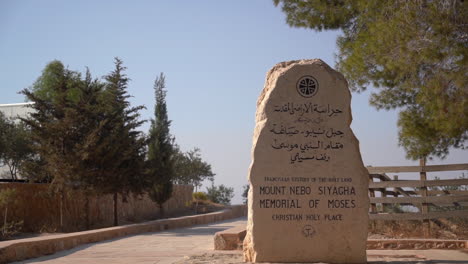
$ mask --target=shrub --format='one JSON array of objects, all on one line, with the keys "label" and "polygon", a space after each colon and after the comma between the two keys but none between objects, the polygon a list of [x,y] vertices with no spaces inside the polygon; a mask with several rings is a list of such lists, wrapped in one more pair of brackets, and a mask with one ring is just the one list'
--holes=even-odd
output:
[{"label": "shrub", "polygon": [[8,222],[8,207],[11,206],[16,203],[16,189],[9,188],[5,188],[7,189],[0,190],[0,207],[3,211],[4,216],[3,223],[1,226],[0,239],[4,239],[10,237],[18,232],[21,228],[23,224],[23,221],[16,222],[12,221],[13,222]]},{"label": "shrub", "polygon": [[212,186],[207,188],[207,192],[208,200],[209,198],[212,202],[226,205],[230,205],[231,200],[234,196],[234,189],[230,187],[226,187],[226,186],[222,184],[218,186],[214,186],[214,184],[212,184]]},{"label": "shrub", "polygon": [[194,192],[192,195],[193,199],[196,200],[201,200],[205,201],[208,200],[207,194],[203,192]]}]

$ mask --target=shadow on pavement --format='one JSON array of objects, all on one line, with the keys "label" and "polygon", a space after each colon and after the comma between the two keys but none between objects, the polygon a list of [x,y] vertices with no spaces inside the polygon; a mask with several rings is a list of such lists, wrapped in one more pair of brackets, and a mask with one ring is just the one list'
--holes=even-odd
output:
[{"label": "shadow on pavement", "polygon": [[81,245],[71,249],[57,252],[52,255],[41,256],[41,257],[30,259],[20,261],[16,262],[12,262],[12,264],[16,264],[35,263],[45,261],[52,260],[70,255],[77,252],[88,248],[96,244],[111,242],[111,240],[105,240],[107,241],[89,244]]},{"label": "shadow on pavement", "polygon": [[[159,234],[163,236],[165,235],[181,237],[184,237],[198,235],[208,235],[213,234],[213,235],[217,232],[230,228],[235,226],[230,226],[226,227],[221,227],[217,228],[211,227],[202,227],[189,229],[178,231],[166,231]],[[152,235],[150,234],[143,234],[146,235]]]},{"label": "shadow on pavement", "polygon": [[400,260],[380,261],[370,261],[366,263],[368,264],[465,264],[468,262],[465,260],[442,260],[438,259],[436,260],[409,260],[411,261],[405,260]]},{"label": "shadow on pavement", "polygon": [[188,227],[173,229],[162,231],[148,233],[144,233],[124,236],[112,239],[78,246],[74,248],[67,250],[57,252],[51,255],[41,256],[41,257],[25,260],[18,262],[12,262],[17,264],[22,263],[34,263],[56,259],[70,255],[93,246],[98,245],[110,243],[131,237],[138,236],[151,236],[155,235],[163,237],[165,236],[180,237],[186,237],[198,235],[213,235],[217,232],[237,226],[236,222],[245,220],[247,219],[244,217],[241,218],[230,219],[222,221],[215,222],[208,224],[199,225]]}]

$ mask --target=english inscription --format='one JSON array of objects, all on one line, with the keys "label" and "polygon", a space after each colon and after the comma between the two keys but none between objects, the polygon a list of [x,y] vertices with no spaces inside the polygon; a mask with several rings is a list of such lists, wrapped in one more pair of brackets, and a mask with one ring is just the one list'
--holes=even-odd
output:
[{"label": "english inscription", "polygon": [[266,85],[257,104],[256,125],[254,136],[252,154],[253,161],[249,173],[249,218],[244,246],[245,261],[255,262],[318,262],[341,263],[365,263],[366,254],[368,199],[368,175],[362,163],[358,143],[351,129],[350,95],[346,82],[342,76],[320,60],[305,60],[278,64],[268,73]]}]

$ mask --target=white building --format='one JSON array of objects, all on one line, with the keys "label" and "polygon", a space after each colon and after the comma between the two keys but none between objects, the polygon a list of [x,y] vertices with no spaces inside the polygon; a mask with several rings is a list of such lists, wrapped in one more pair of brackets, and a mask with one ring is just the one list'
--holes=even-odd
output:
[{"label": "white building", "polygon": [[[0,104],[0,112],[3,112],[6,117],[8,118],[12,118],[16,119],[19,117],[27,117],[28,114],[34,110],[28,106],[34,103],[15,103],[13,104]],[[0,165],[0,178],[10,178],[10,173],[8,167]]]},{"label": "white building", "polygon": [[32,108],[28,107],[30,105],[34,103],[30,102],[27,102],[29,103],[24,103],[4,104],[0,104],[0,111],[4,113],[7,118],[27,117],[25,116],[32,111]]}]

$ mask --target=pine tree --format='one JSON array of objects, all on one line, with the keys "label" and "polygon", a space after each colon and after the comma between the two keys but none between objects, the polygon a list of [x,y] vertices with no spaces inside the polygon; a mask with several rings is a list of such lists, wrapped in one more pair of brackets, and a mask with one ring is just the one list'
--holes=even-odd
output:
[{"label": "pine tree", "polygon": [[140,131],[135,130],[144,122],[139,120],[139,112],[144,106],[131,107],[128,101],[129,96],[126,90],[128,85],[129,79],[124,73],[126,68],[122,66],[123,62],[119,58],[115,58],[115,69],[105,77],[106,83],[105,91],[102,97],[106,119],[101,128],[102,132],[100,138],[104,143],[99,150],[95,151],[93,155],[101,155],[105,156],[102,161],[106,169],[97,180],[98,182],[98,189],[103,193],[113,194],[114,212],[114,225],[118,225],[118,195],[122,196],[123,202],[130,193],[136,195],[142,193],[146,184],[143,172],[145,144],[145,139]]},{"label": "pine tree", "polygon": [[46,66],[42,76],[39,79],[42,83],[41,89],[49,91],[47,97],[40,93],[36,94],[37,90],[24,89],[22,93],[31,101],[35,103],[30,106],[35,110],[31,113],[29,118],[24,118],[20,119],[31,129],[31,138],[34,142],[33,149],[40,158],[41,163],[37,163],[32,167],[39,172],[28,172],[31,173],[38,173],[42,175],[48,175],[51,179],[52,190],[57,191],[61,198],[60,215],[60,227],[63,228],[63,199],[67,189],[76,187],[76,183],[79,182],[80,175],[76,173],[76,151],[75,147],[80,137],[80,124],[76,120],[75,102],[76,97],[71,96],[79,91],[82,84],[80,74],[76,72],[65,69],[60,62],[54,61]]},{"label": "pine tree", "polygon": [[75,154],[76,158],[75,165],[76,170],[75,174],[79,176],[79,182],[76,183],[80,189],[85,193],[85,217],[86,229],[90,228],[89,196],[94,195],[100,195],[100,184],[99,180],[102,175],[108,171],[105,165],[106,156],[96,150],[106,149],[108,145],[104,138],[106,135],[104,127],[108,122],[108,116],[104,114],[104,105],[102,102],[103,94],[105,85],[97,79],[92,79],[89,69],[87,69],[85,78],[82,82],[79,99],[74,108],[74,114],[76,126],[79,130],[80,137],[75,146]]},{"label": "pine tree", "polygon": [[[28,99],[34,102],[32,106],[34,110],[29,119],[23,119],[31,129],[34,149],[38,156],[38,161],[30,164],[31,169],[39,169],[42,175],[50,177],[52,184],[62,197],[68,188],[80,189],[88,195],[93,194],[114,194],[114,224],[118,225],[117,203],[119,194],[124,198],[131,192],[136,194],[141,193],[145,185],[142,171],[144,159],[145,139],[135,129],[143,122],[138,120],[138,112],[142,106],[131,108],[127,100],[128,96],[126,92],[128,78],[123,74],[124,68],[120,60],[116,58],[116,69],[106,77],[106,83],[92,79],[88,69],[84,79],[76,72],[65,69],[61,63],[56,61],[49,64],[31,90],[22,90]],[[87,216],[87,227],[90,221]],[[86,208],[90,204],[86,201]]]},{"label": "pine tree", "polygon": [[341,0],[323,1],[274,0],[275,5],[282,4],[282,8],[287,16],[286,21],[290,26],[310,28],[320,31],[324,29],[341,29],[342,35],[337,39],[338,51],[338,69],[345,75],[353,91],[362,91],[371,86],[375,87],[370,103],[378,109],[401,109],[398,124],[399,130],[399,144],[405,148],[408,159],[423,159],[429,156],[446,157],[450,147],[463,148],[468,138],[468,79],[465,75],[468,71],[468,37],[468,2],[457,0],[423,1],[397,1],[363,0],[345,1]]},{"label": "pine tree", "polygon": [[[69,161],[74,160],[74,146],[77,136],[77,131],[72,121],[74,117],[73,112],[73,102],[69,96],[73,91],[79,90],[80,82],[80,74],[63,68],[63,64],[60,69],[55,72],[53,77],[56,82],[46,88],[53,93],[53,97],[44,96],[32,91],[33,90],[25,89],[21,92],[31,101],[35,103],[30,106],[35,110],[30,114],[30,118],[21,118],[31,129],[32,139],[34,142],[33,147],[37,154],[44,160],[44,164],[41,168],[46,174],[50,174],[53,179],[52,183],[58,186],[62,187],[68,182],[72,182],[74,176]],[[39,78],[50,84],[47,80],[50,76],[51,66],[55,69],[62,64],[60,62],[54,61],[46,66],[44,74]]]},{"label": "pine tree", "polygon": [[152,200],[159,204],[162,216],[164,215],[163,206],[164,202],[168,200],[172,195],[173,183],[173,179],[175,174],[174,163],[174,139],[171,135],[169,130],[171,122],[168,117],[166,102],[166,96],[165,77],[162,72],[159,77],[156,78],[154,85],[156,103],[155,110],[155,118],[151,120],[151,124],[148,141],[148,152],[146,164],[147,174],[150,184],[149,194]]}]

